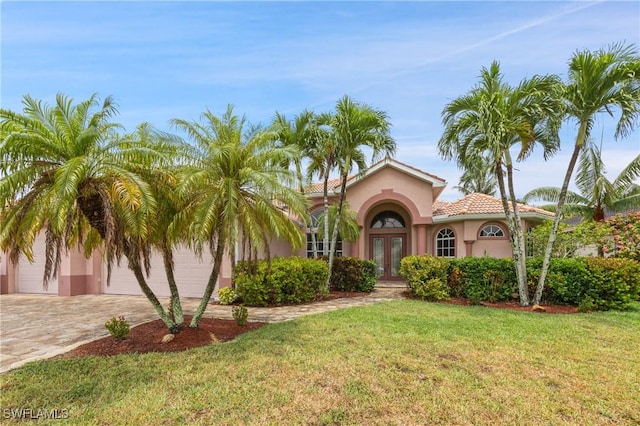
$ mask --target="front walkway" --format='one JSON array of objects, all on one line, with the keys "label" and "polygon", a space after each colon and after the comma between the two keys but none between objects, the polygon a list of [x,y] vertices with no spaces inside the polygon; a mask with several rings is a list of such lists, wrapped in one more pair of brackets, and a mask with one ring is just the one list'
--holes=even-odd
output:
[{"label": "front walkway", "polygon": [[[18,294],[0,295],[0,373],[16,368],[27,362],[51,357],[68,351],[81,344],[108,335],[104,325],[111,317],[123,315],[132,326],[152,320],[157,319],[157,315],[148,300],[144,297],[107,295],[86,295],[67,297],[52,295]],[[301,316],[335,310],[347,307],[360,306],[391,300],[401,299],[405,286],[380,284],[369,296],[339,299],[304,305],[269,308],[248,308],[250,321],[279,322],[291,320]],[[232,319],[231,306],[209,305],[204,316],[225,319]],[[185,314],[191,314],[197,306],[199,299],[183,299],[183,307]],[[167,306],[167,299],[162,299],[163,305]]]}]

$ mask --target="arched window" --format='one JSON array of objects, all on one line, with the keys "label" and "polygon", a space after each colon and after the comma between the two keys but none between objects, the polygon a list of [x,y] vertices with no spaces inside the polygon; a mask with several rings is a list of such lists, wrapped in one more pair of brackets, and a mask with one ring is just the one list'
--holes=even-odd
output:
[{"label": "arched window", "polygon": [[455,258],[455,235],[452,229],[448,228],[444,228],[437,233],[436,240],[436,257],[448,257]]},{"label": "arched window", "polygon": [[493,224],[489,225],[487,225],[482,228],[479,235],[480,237],[489,238],[504,238],[505,234],[503,230],[500,226]]},{"label": "arched window", "polygon": [[383,211],[374,217],[371,223],[371,229],[392,228],[405,228],[405,224],[404,220],[398,213],[391,211]]}]

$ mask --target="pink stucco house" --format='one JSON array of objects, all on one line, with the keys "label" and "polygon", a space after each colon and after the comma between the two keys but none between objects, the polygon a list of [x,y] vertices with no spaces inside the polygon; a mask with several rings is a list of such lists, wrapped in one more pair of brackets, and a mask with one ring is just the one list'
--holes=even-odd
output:
[{"label": "pink stucco house", "polygon": [[[509,236],[500,200],[483,194],[472,194],[450,203],[439,201],[438,197],[446,186],[446,180],[390,158],[386,158],[372,166],[360,177],[352,177],[347,184],[347,202],[356,213],[361,232],[357,242],[340,244],[339,251],[341,255],[371,259],[378,263],[379,280],[399,280],[398,271],[401,257],[413,254],[427,254],[446,257],[482,256],[511,257]],[[0,259],[0,289],[2,293],[42,293],[69,296],[81,294],[141,294],[133,275],[127,268],[125,263],[113,269],[110,286],[105,283],[106,271],[100,253],[96,252],[90,259],[85,259],[81,253],[70,253],[60,265],[58,278],[43,289],[42,283],[44,248],[44,236],[40,236],[34,248],[35,260],[33,264],[23,261],[14,267],[3,254]],[[201,297],[211,268],[209,257],[199,259],[187,248],[178,248],[175,254],[176,275],[182,297]],[[158,296],[168,296],[168,291],[160,256],[154,256],[149,283]],[[525,229],[552,217],[552,213],[530,206],[520,205],[519,210]],[[306,256],[312,252],[311,241],[309,237],[307,247],[294,252],[287,244],[276,242],[271,247],[272,255],[285,256],[293,255]],[[322,184],[310,186],[307,194],[313,215],[319,213],[323,207]],[[218,285],[222,287],[230,285],[232,262],[228,259],[223,265]],[[330,182],[330,198],[334,201],[338,198],[339,181]]]}]

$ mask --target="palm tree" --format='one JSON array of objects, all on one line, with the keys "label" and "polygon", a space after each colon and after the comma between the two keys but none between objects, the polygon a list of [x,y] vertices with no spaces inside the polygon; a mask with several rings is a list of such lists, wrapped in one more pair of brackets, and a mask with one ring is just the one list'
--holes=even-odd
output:
[{"label": "palm tree", "polygon": [[[524,80],[515,88],[503,82],[498,63],[494,61],[490,67],[481,69],[480,83],[467,94],[454,100],[446,105],[442,113],[445,130],[438,143],[439,154],[447,160],[455,159],[461,168],[471,169],[485,158],[490,159],[497,182],[511,237],[512,250],[518,281],[520,303],[524,306],[529,304],[526,274],[525,241],[517,206],[513,181],[513,160],[511,149],[519,145],[516,160],[522,161],[530,155],[536,144],[541,145],[545,159],[558,149],[558,129],[559,123],[557,95],[559,80],[553,76],[536,76]],[[508,194],[505,184],[504,170],[507,178]]]},{"label": "palm tree", "polygon": [[183,201],[177,195],[178,176],[182,159],[188,158],[190,150],[188,145],[174,135],[159,131],[150,124],[145,122],[138,125],[135,132],[124,137],[133,143],[162,154],[154,164],[148,165],[138,164],[135,171],[146,179],[157,203],[155,225],[151,228],[150,243],[162,256],[170,294],[168,313],[169,317],[176,325],[175,330],[182,325],[184,320],[180,297],[174,273],[173,248],[174,244],[187,244],[186,236],[182,228],[172,226],[173,221],[178,212],[182,209]]},{"label": "palm tree", "polygon": [[[357,218],[357,212],[351,209],[347,201],[344,203],[343,209],[339,226],[339,236],[344,241],[353,242],[357,240],[360,234],[360,227]],[[333,229],[337,217],[338,205],[334,204],[329,207],[329,213],[328,228]],[[324,219],[324,212],[318,216],[318,233],[323,233],[326,225]],[[336,251],[335,245],[333,250]]]},{"label": "palm tree", "polygon": [[[338,146],[337,141],[329,127],[332,117],[331,113],[322,113],[317,118],[317,122],[318,136],[314,145],[306,153],[309,163],[307,167],[307,176],[310,181],[317,174],[323,182],[323,210],[322,221],[324,225],[321,233],[323,237],[323,256],[329,257],[330,226],[329,228],[330,209],[329,200],[329,190],[328,186],[331,174],[338,166],[338,159],[337,154]],[[314,241],[313,246],[315,253],[316,245]],[[312,228],[318,224],[311,223]],[[313,216],[310,220],[313,222]]]},{"label": "palm tree", "polygon": [[[563,208],[562,217],[579,216],[586,220],[601,222],[605,220],[605,210],[615,213],[640,207],[640,187],[632,182],[640,176],[640,155],[636,156],[618,176],[612,182],[606,178],[606,171],[601,156],[601,148],[589,143],[581,153],[575,184],[580,192],[566,191],[566,202]],[[524,196],[525,201],[542,200],[554,203],[554,204],[542,207],[554,211],[558,201],[561,188],[553,187],[543,187],[532,190]]]},{"label": "palm tree", "polygon": [[[304,196],[306,183],[310,180],[310,175],[302,173],[302,161],[309,160],[312,164],[316,160],[320,151],[320,144],[323,137],[323,132],[318,125],[318,121],[316,116],[313,112],[305,110],[290,122],[284,115],[277,112],[273,121],[272,125],[276,135],[277,141],[281,146],[288,147],[297,147],[300,154],[293,159],[295,170],[295,174],[299,190]],[[307,228],[313,228],[311,215],[307,206],[303,220]],[[315,240],[316,234],[312,232],[311,234],[313,247],[315,251],[316,244]],[[288,168],[288,163],[283,165]]]},{"label": "palm tree", "polygon": [[497,183],[493,168],[493,164],[489,158],[481,157],[480,161],[470,164],[468,168],[464,170],[460,178],[459,185],[453,187],[465,195],[468,195],[474,193],[483,193],[491,196],[495,196]]},{"label": "palm tree", "polygon": [[157,205],[148,184],[135,170],[158,161],[159,153],[116,135],[116,129],[120,127],[109,119],[118,112],[112,98],[108,96],[100,106],[96,95],[75,105],[72,99],[58,93],[55,106],[50,106],[27,95],[23,100],[23,115],[4,109],[0,110],[0,127],[2,134],[0,145],[0,215],[3,219],[0,225],[0,248],[8,250],[12,262],[17,263],[21,254],[32,262],[32,246],[37,235],[44,229],[46,234],[46,252],[44,284],[56,275],[62,253],[76,246],[84,248],[85,255],[89,256],[96,248],[103,248],[107,262],[107,283],[110,278],[111,266],[124,255],[141,288],[169,329],[176,327],[146,282],[143,270],[149,268],[149,248],[148,241]]},{"label": "palm tree", "polygon": [[[563,96],[568,117],[576,121],[578,128],[573,151],[568,164],[566,173],[558,197],[556,212],[562,212],[567,196],[567,191],[579,154],[589,139],[597,116],[601,113],[605,112],[612,116],[615,109],[621,111],[614,136],[616,138],[625,137],[635,128],[640,112],[640,59],[634,47],[615,44],[606,49],[593,52],[586,50],[575,52],[569,62],[568,82]],[[561,218],[559,213],[554,220],[546,248],[541,271],[534,299],[534,303],[540,303],[553,248]]]},{"label": "palm tree", "polygon": [[289,215],[300,217],[305,213],[306,201],[301,193],[290,186],[294,181],[291,172],[283,165],[293,161],[297,153],[297,148],[289,146],[275,146],[275,135],[258,127],[247,125],[245,117],[235,116],[230,105],[221,118],[208,111],[202,113],[200,122],[191,122],[179,119],[171,120],[174,126],[185,131],[195,144],[192,164],[186,167],[177,191],[187,200],[182,211],[177,215],[176,223],[188,227],[189,237],[198,253],[208,247],[213,257],[213,267],[204,294],[189,327],[196,328],[206,308],[219,276],[223,255],[227,251],[234,259],[236,242],[247,240],[256,247],[268,250],[270,239],[281,238],[289,241],[295,249],[303,244],[302,234],[298,226],[291,220]]},{"label": "palm tree", "polygon": [[[330,242],[329,259],[329,276],[327,282],[328,289],[333,264],[334,250],[337,241],[342,213],[346,197],[346,185],[349,175],[355,167],[362,174],[367,167],[364,153],[362,149],[366,147],[372,150],[372,162],[380,159],[383,155],[388,156],[394,155],[396,150],[396,144],[390,133],[390,123],[385,112],[373,108],[367,105],[356,102],[346,95],[337,102],[335,113],[330,115],[327,123],[331,129],[331,135],[336,147],[336,161],[339,166],[340,182],[341,186],[337,212]],[[327,215],[325,220],[329,220]]]}]

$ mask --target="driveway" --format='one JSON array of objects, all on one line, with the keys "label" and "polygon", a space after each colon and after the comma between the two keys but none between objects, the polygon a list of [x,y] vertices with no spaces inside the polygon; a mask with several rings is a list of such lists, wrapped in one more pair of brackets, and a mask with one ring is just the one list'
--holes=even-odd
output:
[{"label": "driveway", "polygon": [[[123,316],[132,326],[159,318],[147,298],[135,296],[99,295],[86,295],[67,297],[52,295],[20,294],[0,295],[0,373],[16,368],[27,362],[51,357],[68,351],[79,345],[109,335],[103,324],[115,316]],[[286,321],[305,315],[329,311],[352,306],[359,306],[402,298],[403,286],[378,287],[368,296],[332,300],[305,305],[270,308],[249,308],[249,321],[279,322]],[[226,319],[232,319],[231,306],[209,305],[204,316]],[[199,299],[182,299],[184,314],[192,314],[199,303]],[[167,299],[161,299],[163,305],[167,306]]]}]

